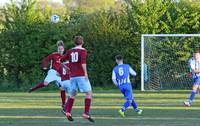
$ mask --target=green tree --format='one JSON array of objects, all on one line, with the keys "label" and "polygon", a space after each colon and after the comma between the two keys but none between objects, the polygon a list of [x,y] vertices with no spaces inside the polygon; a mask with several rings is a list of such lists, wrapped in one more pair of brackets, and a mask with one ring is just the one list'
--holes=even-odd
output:
[{"label": "green tree", "polygon": [[85,14],[82,12],[76,13],[72,15],[70,20],[74,27],[72,31],[76,31],[76,34],[80,34],[84,36],[85,40],[85,46],[88,50],[88,64],[89,74],[91,78],[92,84],[105,87],[110,86],[111,80],[111,75],[112,69],[115,65],[114,56],[119,53],[124,55],[127,62],[130,63],[138,70],[139,67],[137,63],[139,57],[138,55],[139,49],[134,47],[138,47],[138,43],[131,33],[132,33],[131,29],[127,23],[128,19],[126,14],[123,10],[122,12],[110,10],[111,11],[102,10],[104,11],[98,11],[94,13],[90,14]]},{"label": "green tree", "polygon": [[2,11],[5,16],[5,20],[0,21],[4,27],[1,31],[0,43],[1,49],[1,63],[0,65],[1,69],[1,73],[5,80],[9,80],[10,83],[3,84],[7,87],[10,86],[20,88],[26,88],[32,84],[38,81],[43,79],[44,72],[41,71],[39,65],[40,67],[41,59],[46,55],[56,51],[55,45],[56,41],[61,39],[65,41],[67,36],[65,31],[65,27],[63,27],[64,23],[60,22],[61,23],[54,24],[50,22],[51,8],[40,8],[40,5],[36,10],[35,6],[36,4],[34,0],[23,0],[20,4],[13,1],[8,5]]}]

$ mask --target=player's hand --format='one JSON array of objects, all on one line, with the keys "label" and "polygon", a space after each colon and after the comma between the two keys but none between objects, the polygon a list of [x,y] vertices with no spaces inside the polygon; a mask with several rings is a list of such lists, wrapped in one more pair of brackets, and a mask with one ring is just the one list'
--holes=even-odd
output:
[{"label": "player's hand", "polygon": [[88,75],[89,74],[85,74],[86,81],[87,80],[89,80]]},{"label": "player's hand", "polygon": [[56,72],[56,75],[60,77],[60,73]]},{"label": "player's hand", "polygon": [[46,67],[41,68],[44,70],[45,70],[49,69]]},{"label": "player's hand", "polygon": [[115,85],[116,86],[119,90],[119,85]]},{"label": "player's hand", "polygon": [[192,72],[188,73],[188,77],[192,78],[190,77],[192,77],[192,73],[190,73]]}]

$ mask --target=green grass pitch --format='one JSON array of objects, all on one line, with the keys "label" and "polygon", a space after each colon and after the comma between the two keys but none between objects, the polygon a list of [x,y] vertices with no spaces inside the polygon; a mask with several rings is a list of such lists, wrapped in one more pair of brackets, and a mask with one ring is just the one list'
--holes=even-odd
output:
[{"label": "green grass pitch", "polygon": [[135,99],[142,110],[143,108],[143,115],[137,115],[137,113],[133,111],[132,107],[129,108],[126,113],[126,118],[120,118],[117,112],[123,103],[124,99],[120,93],[116,91],[112,91],[112,94],[107,91],[105,92],[94,93],[92,107],[91,112],[96,122],[95,123],[91,123],[86,120],[82,119],[81,115],[83,111],[83,94],[79,94],[76,99],[75,104],[73,108],[72,114],[75,120],[74,122],[70,122],[66,120],[64,116],[60,111],[60,103],[59,92],[35,92],[30,94],[28,93],[16,93],[12,92],[8,93],[0,93],[0,126],[81,126],[85,125],[92,126],[199,126],[200,108],[200,101],[198,95],[192,107],[184,107],[183,102],[188,96],[190,92],[188,91],[174,91],[146,92],[142,92],[136,91],[134,94]]}]

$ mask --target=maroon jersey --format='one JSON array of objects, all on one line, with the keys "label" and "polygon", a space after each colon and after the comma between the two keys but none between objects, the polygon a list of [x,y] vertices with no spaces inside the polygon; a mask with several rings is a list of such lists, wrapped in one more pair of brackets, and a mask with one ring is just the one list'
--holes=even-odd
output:
[{"label": "maroon jersey", "polygon": [[67,50],[63,57],[62,56],[61,61],[67,60],[69,61],[70,75],[72,77],[85,76],[84,69],[83,71],[82,64],[86,64],[87,50],[85,48],[81,48],[75,47],[76,48],[72,48],[68,50]]},{"label": "maroon jersey", "polygon": [[[67,69],[63,67],[61,67],[59,72],[60,74],[61,79],[62,81],[69,80],[70,80],[70,74],[69,70],[65,70]],[[69,63],[67,63],[63,65],[65,65],[65,66],[69,68]]]},{"label": "maroon jersey", "polygon": [[57,71],[58,73],[61,67],[61,63],[60,60],[62,56],[62,55],[56,52],[57,53],[53,53],[49,55],[42,60],[42,66],[47,66],[49,61],[51,61],[50,69],[53,69]]}]

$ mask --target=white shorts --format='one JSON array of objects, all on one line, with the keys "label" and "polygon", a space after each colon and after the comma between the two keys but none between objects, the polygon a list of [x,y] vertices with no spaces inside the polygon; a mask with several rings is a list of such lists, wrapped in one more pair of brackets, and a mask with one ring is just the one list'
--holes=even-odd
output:
[{"label": "white shorts", "polygon": [[60,84],[61,82],[61,77],[57,75],[57,71],[53,69],[50,69],[48,72],[47,76],[45,77],[44,82],[48,82],[49,83],[55,81]]},{"label": "white shorts", "polygon": [[85,93],[93,91],[92,90],[91,85],[89,81],[90,80],[86,80],[85,76],[80,76],[82,77],[72,77],[71,80],[71,89],[72,93],[77,92],[79,88],[80,92],[81,92]]},{"label": "white shorts", "polygon": [[69,94],[71,90],[69,89],[71,89],[70,80],[63,80],[65,81],[61,81],[60,86],[61,87],[66,91],[67,91]]}]

